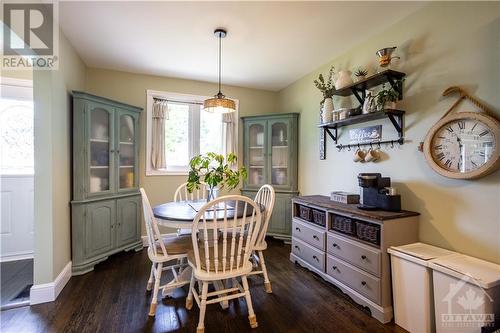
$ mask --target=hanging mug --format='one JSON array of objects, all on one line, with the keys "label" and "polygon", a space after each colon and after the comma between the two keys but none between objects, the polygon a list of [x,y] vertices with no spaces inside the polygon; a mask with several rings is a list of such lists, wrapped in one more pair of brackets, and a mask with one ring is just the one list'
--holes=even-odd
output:
[{"label": "hanging mug", "polygon": [[359,148],[355,151],[353,159],[354,162],[362,162],[364,161],[366,152],[363,150]]},{"label": "hanging mug", "polygon": [[378,150],[379,149],[374,149],[370,148],[366,154],[364,159],[366,163],[367,162],[373,162],[379,159],[380,158],[380,154]]}]

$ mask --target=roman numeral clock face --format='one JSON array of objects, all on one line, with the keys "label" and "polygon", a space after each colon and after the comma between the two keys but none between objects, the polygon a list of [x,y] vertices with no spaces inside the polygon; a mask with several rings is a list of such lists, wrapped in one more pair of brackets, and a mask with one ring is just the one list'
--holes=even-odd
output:
[{"label": "roman numeral clock face", "polygon": [[463,119],[450,122],[438,130],[432,141],[432,152],[435,162],[442,167],[453,172],[459,172],[463,173],[472,171],[477,169],[486,163],[491,159],[495,145],[495,138],[489,128],[484,124],[473,119]]},{"label": "roman numeral clock face", "polygon": [[486,115],[466,112],[468,113],[460,113],[440,121],[432,128],[424,145],[424,152],[432,168],[439,173],[450,178],[470,179],[479,177],[494,171],[498,168],[499,161],[498,144],[500,133],[500,127],[497,120]]}]

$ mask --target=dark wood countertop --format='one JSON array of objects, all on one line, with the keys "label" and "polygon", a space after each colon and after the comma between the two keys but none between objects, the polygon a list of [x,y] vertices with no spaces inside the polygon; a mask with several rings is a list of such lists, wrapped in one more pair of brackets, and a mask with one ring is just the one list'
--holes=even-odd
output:
[{"label": "dark wood countertop", "polygon": [[329,210],[334,210],[339,212],[381,221],[402,218],[421,215],[417,212],[407,211],[403,210],[399,212],[381,211],[383,210],[370,211],[358,209],[356,204],[343,204],[332,201],[328,196],[318,195],[310,195],[308,196],[301,196],[293,198],[294,202],[320,207]]}]

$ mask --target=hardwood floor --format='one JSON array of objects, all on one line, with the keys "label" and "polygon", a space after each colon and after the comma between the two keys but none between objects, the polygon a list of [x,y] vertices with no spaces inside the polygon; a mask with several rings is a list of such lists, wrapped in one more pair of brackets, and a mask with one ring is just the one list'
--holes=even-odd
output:
[{"label": "hardwood floor", "polygon": [[28,259],[24,260],[20,260],[0,263],[0,308],[4,309],[13,307],[19,304],[29,304],[29,299],[19,294],[25,294],[25,291],[29,291],[29,287],[33,284],[33,259]]},{"label": "hardwood floor", "polygon": [[[196,332],[199,309],[195,304],[190,312],[184,309],[186,290],[177,290],[173,297],[159,302],[155,319],[147,316],[151,296],[144,291],[151,265],[144,250],[137,253],[132,252],[119,254],[96,266],[94,271],[85,275],[72,278],[55,302],[3,311],[1,313],[1,332],[187,332]],[[251,329],[248,323],[246,306],[243,300],[231,301],[229,309],[223,311],[218,304],[208,305],[205,323],[206,332],[267,332],[405,332],[394,324],[384,325],[372,318],[337,289],[317,276],[289,261],[290,246],[277,241],[268,241],[270,246],[265,255],[274,294],[265,294],[262,279],[256,276],[250,277],[250,281],[253,303],[259,325],[258,329]]]}]

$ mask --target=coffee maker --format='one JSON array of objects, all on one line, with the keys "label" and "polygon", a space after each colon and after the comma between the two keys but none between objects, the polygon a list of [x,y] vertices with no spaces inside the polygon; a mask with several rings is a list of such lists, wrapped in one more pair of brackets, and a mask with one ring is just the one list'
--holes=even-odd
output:
[{"label": "coffee maker", "polygon": [[380,173],[361,173],[357,175],[360,188],[360,195],[361,203],[358,207],[359,209],[368,210],[376,210],[397,211],[401,211],[401,196],[396,193],[395,189],[391,187],[391,181],[389,177],[382,177]]}]

